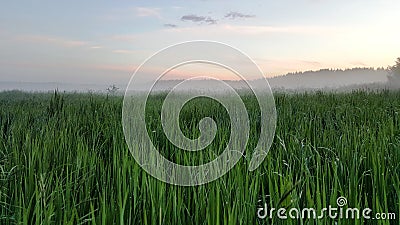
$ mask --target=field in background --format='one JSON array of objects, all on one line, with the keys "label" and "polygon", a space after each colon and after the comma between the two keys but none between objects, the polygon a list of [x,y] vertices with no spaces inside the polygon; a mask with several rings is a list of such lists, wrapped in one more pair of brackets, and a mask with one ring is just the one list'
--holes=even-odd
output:
[{"label": "field in background", "polygon": [[[121,122],[122,97],[85,94],[29,94],[17,92],[5,92],[0,94],[0,224],[156,224],[316,224],[335,224],[333,220],[325,219],[320,221],[263,220],[257,219],[257,209],[266,201],[270,207],[302,208],[311,207],[322,209],[330,204],[336,207],[336,198],[344,195],[348,200],[348,206],[355,208],[371,208],[375,212],[393,212],[400,216],[400,92],[383,92],[376,93],[357,92],[346,94],[325,94],[321,93],[288,95],[280,94],[275,95],[278,117],[275,140],[263,165],[253,172],[248,171],[249,158],[242,158],[233,169],[217,181],[197,187],[179,187],[163,183],[150,176],[139,167],[130,154],[124,139]],[[220,127],[215,140],[206,152],[220,153],[229,137],[228,115],[219,104],[207,99],[198,99],[185,107],[181,114],[181,127],[186,135],[192,138],[199,134],[196,125],[203,116],[212,116]],[[163,95],[152,97],[148,105],[149,132],[155,144],[166,157],[182,164],[198,163],[196,156],[177,150],[166,140],[159,122],[159,110]],[[245,155],[249,155],[257,142],[259,114],[256,100],[250,96],[243,96],[251,121],[251,135]],[[340,220],[337,224],[390,224],[389,221],[366,221]],[[214,154],[205,153],[205,162]],[[397,217],[391,224],[400,223]]]}]

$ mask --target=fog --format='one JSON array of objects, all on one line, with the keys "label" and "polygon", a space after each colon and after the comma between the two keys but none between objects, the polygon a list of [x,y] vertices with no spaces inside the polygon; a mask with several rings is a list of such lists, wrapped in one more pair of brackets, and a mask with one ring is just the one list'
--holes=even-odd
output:
[{"label": "fog", "polygon": [[[273,90],[293,91],[310,90],[341,90],[358,89],[363,87],[384,88],[391,84],[388,81],[388,71],[384,69],[359,68],[344,70],[324,70],[303,72],[287,74],[282,76],[278,76],[268,79],[269,84]],[[0,82],[0,91],[11,90],[16,90],[40,92],[46,92],[55,90],[71,92],[75,91],[80,92],[106,92],[107,87],[113,84],[85,84],[77,83],[33,82]],[[212,90],[221,90],[213,80],[193,80],[187,85],[187,90],[201,90],[205,91]],[[169,80],[160,80],[153,86],[153,91],[162,91],[169,90],[184,80],[182,79],[173,79]],[[241,81],[223,80],[230,86],[236,89],[248,88],[248,84],[256,88],[260,86],[260,80],[249,80],[248,83]],[[121,93],[125,90],[128,84],[118,83],[116,85]],[[145,91],[140,89],[129,91]]]}]

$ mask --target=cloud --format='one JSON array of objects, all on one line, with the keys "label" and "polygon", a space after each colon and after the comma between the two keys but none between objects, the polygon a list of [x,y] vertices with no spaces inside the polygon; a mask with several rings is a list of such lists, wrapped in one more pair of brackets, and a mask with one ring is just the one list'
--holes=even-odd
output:
[{"label": "cloud", "polygon": [[172,6],[171,8],[175,10],[180,10],[185,8],[181,6],[180,6]]},{"label": "cloud", "polygon": [[164,27],[175,28],[178,26],[176,24],[172,24],[168,23],[167,24],[163,24]]},{"label": "cloud", "polygon": [[210,17],[200,16],[192,14],[188,15],[185,15],[181,17],[181,21],[189,21],[193,22],[198,23],[204,22],[208,24],[216,24],[217,22],[218,21]]},{"label": "cloud", "polygon": [[136,70],[136,67],[130,65],[126,65],[116,64],[104,63],[106,64],[91,64],[86,66],[91,69],[102,70],[116,71],[125,72],[131,72]]},{"label": "cloud", "polygon": [[254,15],[245,14],[238,12],[230,12],[226,14],[225,17],[226,18],[234,19],[241,18],[253,18],[256,16]]},{"label": "cloud", "polygon": [[110,37],[111,40],[120,41],[125,41],[129,42],[134,41],[138,38],[138,35],[132,34],[128,35],[114,35]]},{"label": "cloud", "polygon": [[90,49],[102,49],[104,47],[102,46],[91,46]]},{"label": "cloud", "polygon": [[180,18],[182,19],[180,20],[185,21],[200,22],[205,20],[207,18],[203,16],[199,16],[191,14],[192,15],[185,15]]},{"label": "cloud", "polygon": [[269,33],[287,33],[310,34],[314,34],[318,35],[325,34],[325,35],[330,34],[335,34],[342,30],[335,27],[310,26],[242,26],[230,25],[226,25],[222,27],[223,30],[231,32],[235,32],[243,34],[252,35],[257,35]]},{"label": "cloud", "polygon": [[121,50],[115,50],[111,51],[114,53],[121,54],[131,54],[135,53],[135,51],[127,50],[119,49]]},{"label": "cloud", "polygon": [[160,9],[158,8],[151,8],[141,7],[137,7],[136,9],[135,7],[136,15],[136,16],[141,17],[155,17],[160,19],[161,17]]},{"label": "cloud", "polygon": [[205,20],[206,23],[211,24],[216,24],[217,22],[218,21],[209,17],[208,16]]},{"label": "cloud", "polygon": [[86,46],[88,43],[84,41],[74,40],[69,40],[64,38],[51,36],[39,35],[23,35],[18,37],[19,40],[27,41],[32,42],[36,42],[52,44],[59,45],[65,47],[77,47]]}]

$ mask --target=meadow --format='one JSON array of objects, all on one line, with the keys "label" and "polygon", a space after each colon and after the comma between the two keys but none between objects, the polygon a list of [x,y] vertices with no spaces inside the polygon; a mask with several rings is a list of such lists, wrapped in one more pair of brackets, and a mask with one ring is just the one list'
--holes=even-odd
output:
[{"label": "meadow", "polygon": [[[201,186],[187,187],[176,186],[164,183],[150,176],[135,162],[126,144],[121,124],[122,96],[112,96],[92,94],[52,93],[25,93],[13,91],[0,93],[0,224],[233,224],[399,224],[400,204],[400,92],[379,91],[373,92],[331,93],[275,94],[278,119],[274,142],[263,164],[253,172],[248,171],[249,157],[243,157],[226,175],[215,181]],[[199,98],[190,102],[181,112],[181,128],[186,137],[195,138],[199,133],[197,122],[205,116],[210,116],[216,121],[219,128],[214,141],[199,158],[193,153],[182,152],[172,146],[163,134],[160,122],[160,106],[164,96],[160,94],[149,99],[147,119],[148,132],[160,152],[166,157],[178,163],[190,165],[204,163],[223,150],[229,137],[229,118],[221,105],[211,100]],[[341,196],[347,197],[347,205],[356,208],[371,208],[373,212],[396,213],[396,218],[392,220],[310,219],[283,220],[276,217],[263,219],[257,218],[257,209],[267,203],[270,207],[299,208],[314,207],[319,210],[329,205],[336,206],[336,199]],[[242,99],[248,110],[251,124],[250,137],[245,154],[251,153],[259,137],[259,112],[256,99],[249,95],[243,95]]]}]

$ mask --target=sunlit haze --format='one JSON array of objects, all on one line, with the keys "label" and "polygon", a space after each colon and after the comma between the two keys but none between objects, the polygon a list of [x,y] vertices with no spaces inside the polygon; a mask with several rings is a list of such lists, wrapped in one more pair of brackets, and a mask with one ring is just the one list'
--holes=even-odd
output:
[{"label": "sunlit haze", "polygon": [[[37,82],[53,82],[107,84],[113,83],[122,84],[126,83],[136,68],[147,58],[160,49],[179,42],[193,40],[214,40],[234,46],[249,55],[259,66],[267,77],[285,74],[289,72],[335,68],[372,67],[386,67],[392,64],[400,51],[400,32],[398,25],[400,18],[400,0],[357,0],[347,1],[341,0],[261,1],[142,1],[48,1],[27,1],[23,4],[18,1],[4,1],[0,10],[0,81]],[[191,72],[206,75],[203,67],[192,66]],[[184,79],[186,73],[176,70],[176,77]],[[232,79],[229,75],[223,79]]]}]

